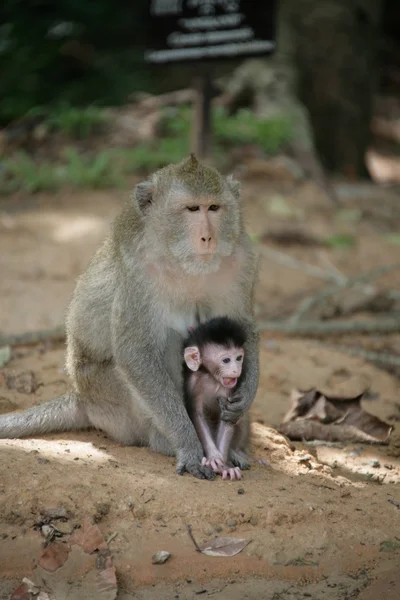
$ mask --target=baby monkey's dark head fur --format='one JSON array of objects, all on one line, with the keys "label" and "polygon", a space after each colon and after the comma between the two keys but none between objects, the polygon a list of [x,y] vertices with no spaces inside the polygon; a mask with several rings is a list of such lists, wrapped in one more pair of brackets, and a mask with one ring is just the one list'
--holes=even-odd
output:
[{"label": "baby monkey's dark head fur", "polygon": [[184,343],[184,347],[191,346],[197,346],[201,349],[207,344],[214,344],[229,348],[235,347],[239,348],[244,346],[246,339],[245,329],[236,321],[227,317],[216,317],[199,325],[189,334]]},{"label": "baby monkey's dark head fur", "polygon": [[207,373],[222,386],[228,389],[235,387],[242,373],[244,353],[244,346],[246,339],[246,332],[239,323],[227,317],[216,317],[200,325],[191,332],[184,343],[184,376],[186,383],[191,372],[197,371]]}]

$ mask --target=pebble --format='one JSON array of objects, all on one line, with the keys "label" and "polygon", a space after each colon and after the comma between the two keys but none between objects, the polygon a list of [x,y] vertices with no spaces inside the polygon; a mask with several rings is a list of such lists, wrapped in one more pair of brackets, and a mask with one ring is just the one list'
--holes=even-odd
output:
[{"label": "pebble", "polygon": [[230,527],[236,527],[237,525],[237,521],[233,519],[228,519],[226,522],[227,526]]},{"label": "pebble", "polygon": [[378,468],[380,467],[380,463],[379,460],[375,459],[374,459],[372,460],[371,460],[369,464],[374,468]]},{"label": "pebble", "polygon": [[158,551],[152,555],[152,563],[155,564],[162,564],[166,562],[169,558],[172,555],[167,551]]},{"label": "pebble", "polygon": [[239,495],[243,495],[245,492],[246,491],[242,488],[239,488],[237,491],[237,492]]}]

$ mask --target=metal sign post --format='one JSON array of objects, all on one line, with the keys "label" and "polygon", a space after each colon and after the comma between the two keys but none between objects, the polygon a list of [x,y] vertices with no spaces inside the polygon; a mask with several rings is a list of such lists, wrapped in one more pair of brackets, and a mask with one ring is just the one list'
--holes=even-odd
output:
[{"label": "metal sign post", "polygon": [[201,70],[195,77],[195,113],[193,123],[192,149],[200,157],[206,157],[209,153],[211,145],[211,109],[212,87],[210,72],[204,67],[204,62],[210,61],[245,58],[270,54],[275,50],[275,17],[277,0],[151,0],[149,4],[148,47],[145,53],[145,60],[153,64],[164,65],[170,63],[201,63]]}]

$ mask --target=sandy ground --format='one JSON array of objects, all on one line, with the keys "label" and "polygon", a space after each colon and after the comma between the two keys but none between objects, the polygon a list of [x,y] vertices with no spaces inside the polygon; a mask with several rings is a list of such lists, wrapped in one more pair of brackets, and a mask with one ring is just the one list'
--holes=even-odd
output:
[{"label": "sandy ground", "polygon": [[[119,600],[212,597],[218,599],[326,599],[393,600],[400,597],[400,490],[400,433],[395,429],[387,446],[374,447],[358,444],[342,446],[290,444],[274,430],[289,407],[290,390],[315,386],[327,393],[355,394],[369,387],[375,398],[364,402],[364,408],[395,425],[400,418],[399,379],[359,358],[316,345],[313,341],[263,334],[261,346],[261,380],[253,412],[252,455],[270,464],[254,464],[241,482],[205,481],[174,475],[174,461],[145,449],[122,447],[96,432],[55,435],[32,440],[0,440],[0,598],[7,598],[25,576],[37,581],[36,565],[43,551],[43,536],[33,527],[41,512],[60,506],[68,512],[62,541],[67,543],[72,529],[93,516],[109,545],[117,574]],[[114,193],[61,193],[55,196],[15,197],[0,203],[0,333],[15,333],[60,325],[77,277],[84,268],[127,195],[127,191]],[[278,189],[261,182],[245,183],[246,214],[250,230],[257,234],[291,225],[318,236],[353,231],[358,244],[350,250],[328,250],[300,245],[280,250],[321,267],[328,261],[347,274],[392,261],[396,250],[382,234],[399,228],[392,218],[362,219],[356,223],[341,220],[312,186]],[[0,411],[5,412],[32,406],[64,392],[68,384],[63,368],[64,345],[46,343],[14,349],[12,359],[0,375]],[[301,300],[324,283],[299,270],[290,269],[264,258],[261,262],[256,307],[261,318],[293,310]],[[198,544],[219,535],[251,539],[245,549],[234,557],[212,557],[197,553],[186,529],[190,523]],[[89,598],[82,583],[87,565],[80,562],[73,573],[62,566],[52,577],[64,582],[56,600]],[[7,375],[33,371],[39,387],[31,394],[7,388]],[[151,556],[157,550],[169,550],[171,557],[164,565],[152,565]],[[399,287],[398,275],[381,279],[381,286]],[[398,336],[390,336],[391,352],[400,348]],[[374,346],[389,343],[373,335]],[[375,199],[367,197],[368,206],[376,206]]]}]

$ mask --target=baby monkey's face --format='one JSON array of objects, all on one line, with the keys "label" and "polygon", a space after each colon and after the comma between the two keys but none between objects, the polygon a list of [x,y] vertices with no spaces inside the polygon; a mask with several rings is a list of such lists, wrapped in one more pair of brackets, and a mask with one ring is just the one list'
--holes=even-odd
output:
[{"label": "baby monkey's face", "polygon": [[235,387],[242,371],[244,352],[242,348],[232,347],[234,348],[227,348],[215,345],[211,345],[204,349],[204,364],[213,375],[218,382],[226,388],[231,389]]}]

